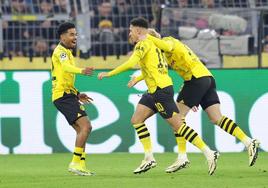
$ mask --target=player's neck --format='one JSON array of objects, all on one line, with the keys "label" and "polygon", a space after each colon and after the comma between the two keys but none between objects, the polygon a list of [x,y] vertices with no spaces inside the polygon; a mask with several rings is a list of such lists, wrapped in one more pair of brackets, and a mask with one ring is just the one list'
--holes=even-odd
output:
[{"label": "player's neck", "polygon": [[68,48],[62,41],[60,41],[60,45],[67,49],[71,49],[72,48]]}]

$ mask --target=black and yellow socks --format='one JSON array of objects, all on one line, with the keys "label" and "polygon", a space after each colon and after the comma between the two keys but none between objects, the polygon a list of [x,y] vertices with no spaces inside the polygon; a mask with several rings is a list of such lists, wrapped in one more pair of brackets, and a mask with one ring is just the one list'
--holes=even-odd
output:
[{"label": "black and yellow socks", "polygon": [[227,117],[223,116],[222,117],[217,123],[218,126],[226,132],[234,136],[242,142],[243,142],[246,147],[248,147],[251,141],[251,140],[239,127],[235,122]]},{"label": "black and yellow socks", "polygon": [[179,155],[183,155],[186,154],[186,139],[182,136],[175,132],[174,133],[175,136],[178,149],[178,151]]},{"label": "black and yellow socks", "polygon": [[79,147],[75,147],[73,154],[72,163],[80,163],[80,161],[84,148]]},{"label": "black and yellow socks", "polygon": [[152,151],[152,146],[150,136],[150,134],[145,124],[143,123],[138,123],[140,124],[135,124],[133,125],[136,131],[140,141],[142,143],[144,150],[145,153],[151,153]]},{"label": "black and yellow socks", "polygon": [[181,125],[181,126],[178,131],[178,134],[179,136],[184,138],[191,143],[201,150],[205,155],[207,158],[211,152],[210,148],[209,148],[198,134],[198,133],[188,126],[187,126],[185,122]]},{"label": "black and yellow socks", "polygon": [[87,166],[86,165],[85,161],[86,157],[86,154],[83,150],[82,155],[80,161],[80,165],[83,167]]}]

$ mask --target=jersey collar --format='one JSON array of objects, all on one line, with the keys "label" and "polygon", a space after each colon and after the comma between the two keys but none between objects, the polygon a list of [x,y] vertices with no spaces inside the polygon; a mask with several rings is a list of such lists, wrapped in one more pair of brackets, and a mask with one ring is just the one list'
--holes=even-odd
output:
[{"label": "jersey collar", "polygon": [[71,48],[69,48],[61,42],[59,44],[63,47],[67,49],[71,50]]}]

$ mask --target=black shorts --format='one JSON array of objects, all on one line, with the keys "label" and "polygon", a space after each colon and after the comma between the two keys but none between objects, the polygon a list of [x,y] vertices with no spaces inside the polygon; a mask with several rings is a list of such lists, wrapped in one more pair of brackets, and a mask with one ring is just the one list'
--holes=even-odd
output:
[{"label": "black shorts", "polygon": [[86,112],[85,111],[84,106],[80,104],[78,97],[74,94],[70,93],[71,94],[67,94],[65,93],[62,97],[57,99],[53,102],[57,109],[63,114],[70,125],[74,125],[77,119],[81,118],[79,117],[87,116]]},{"label": "black shorts", "polygon": [[194,106],[198,106],[200,103],[201,107],[205,110],[208,107],[214,104],[220,103],[218,95],[216,91],[216,84],[214,78],[210,76],[205,76],[207,77],[195,78],[194,77],[189,81],[185,81],[183,86],[177,98],[177,102],[182,102],[186,105],[191,108]]},{"label": "black shorts", "polygon": [[174,91],[172,86],[170,86],[163,88],[164,89],[159,88],[152,94],[147,93],[143,94],[141,100],[140,98],[139,104],[145,105],[146,106],[151,109],[156,113],[157,111],[164,119],[168,119],[172,117],[174,113],[179,113],[179,111],[173,98],[174,94]]}]

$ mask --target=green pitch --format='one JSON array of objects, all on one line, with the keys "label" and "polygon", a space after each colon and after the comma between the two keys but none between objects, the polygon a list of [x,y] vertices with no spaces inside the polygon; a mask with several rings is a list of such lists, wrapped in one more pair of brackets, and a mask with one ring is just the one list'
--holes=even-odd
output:
[{"label": "green pitch", "polygon": [[210,187],[217,188],[229,188],[231,187],[240,188],[250,187],[255,188],[259,187],[263,188],[268,187],[268,153],[263,152],[259,153],[259,157],[254,167],[248,167],[248,160],[246,152],[242,153],[222,153],[218,162],[218,166],[217,170],[213,176],[208,176],[207,171],[207,166],[204,157],[200,154],[189,154],[189,158],[191,162],[190,168],[170,174],[165,174],[164,169],[175,160],[176,154],[172,153],[156,154],[155,157],[158,163],[157,167],[145,173],[139,175],[135,175],[131,172],[140,164],[143,155],[137,154],[120,153],[96,155],[89,155],[87,158],[87,164],[97,175],[88,177],[74,176],[67,172],[67,167],[71,158],[71,154],[33,155],[0,155],[0,188],[8,187],[13,188],[43,188],[41,187],[51,188],[55,187],[62,188],[72,187],[109,188],[126,188],[130,187],[135,188],[168,188],[177,187],[182,188],[186,187],[197,188],[206,188]]}]

